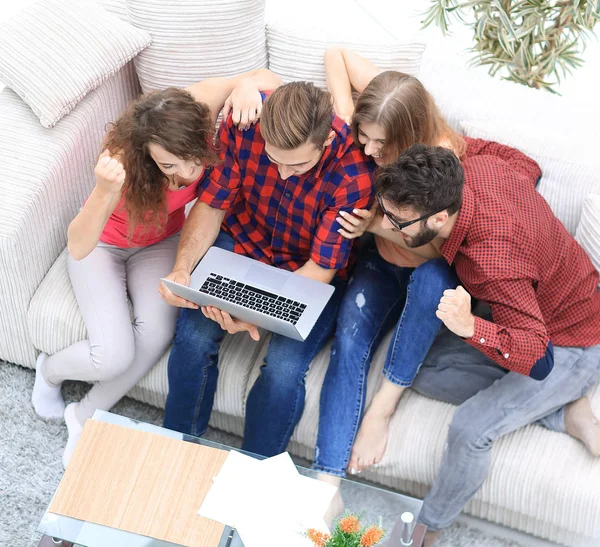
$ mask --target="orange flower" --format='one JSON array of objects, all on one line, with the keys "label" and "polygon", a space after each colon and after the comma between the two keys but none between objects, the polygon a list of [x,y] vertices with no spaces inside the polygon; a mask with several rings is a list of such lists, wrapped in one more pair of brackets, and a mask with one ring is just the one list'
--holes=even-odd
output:
[{"label": "orange flower", "polygon": [[353,515],[348,516],[343,518],[339,521],[339,526],[342,532],[350,534],[352,533],[356,533],[359,531],[360,527],[359,521],[357,517]]},{"label": "orange flower", "polygon": [[361,547],[371,547],[377,544],[382,538],[384,534],[383,530],[376,526],[370,526],[363,534],[360,543]]},{"label": "orange flower", "polygon": [[307,532],[307,536],[313,543],[317,547],[324,547],[326,543],[330,538],[329,534],[324,533],[315,529],[309,529]]}]

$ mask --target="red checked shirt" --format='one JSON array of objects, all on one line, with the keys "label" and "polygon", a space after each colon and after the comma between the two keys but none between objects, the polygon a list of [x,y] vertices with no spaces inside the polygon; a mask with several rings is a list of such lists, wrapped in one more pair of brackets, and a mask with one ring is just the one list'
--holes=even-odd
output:
[{"label": "red checked shirt", "polygon": [[353,242],[342,237],[337,231],[341,227],[335,220],[341,210],[350,212],[354,208],[366,208],[372,200],[373,190],[372,174],[377,166],[353,143],[348,126],[338,117],[333,117],[332,126],[335,136],[332,143],[326,148],[318,164],[307,173],[284,180],[279,176],[277,164],[271,162],[265,153],[265,144],[260,132],[260,122],[247,131],[237,130],[230,117],[221,127],[219,137],[224,156],[223,163],[214,168],[199,190],[199,199],[212,207],[228,211],[222,226],[236,240],[235,252],[293,271],[302,266],[310,259],[322,268],[339,270],[347,267]]},{"label": "red checked shirt", "polygon": [[598,289],[599,275],[583,250],[554,215],[547,203],[535,189],[535,184],[541,173],[538,164],[515,149],[487,141],[467,139],[468,148],[463,165],[465,176],[463,203],[450,237],[440,248],[448,263],[455,263],[457,273],[466,290],[475,298],[487,302],[492,310],[493,323],[476,317],[474,335],[468,342],[505,368],[540,379],[551,370],[534,372],[536,365],[544,361],[548,351],[552,352],[552,346],[587,347],[600,343],[600,293]]}]

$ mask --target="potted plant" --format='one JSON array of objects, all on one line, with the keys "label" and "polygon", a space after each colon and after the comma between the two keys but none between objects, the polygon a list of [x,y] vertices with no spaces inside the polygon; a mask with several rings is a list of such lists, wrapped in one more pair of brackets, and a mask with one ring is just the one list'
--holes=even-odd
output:
[{"label": "potted plant", "polygon": [[372,547],[376,545],[381,541],[385,534],[380,518],[378,525],[361,526],[361,522],[362,515],[357,515],[347,511],[343,516],[337,519],[333,531],[329,534],[313,529],[309,529],[306,533],[306,537],[311,540],[315,547]]}]

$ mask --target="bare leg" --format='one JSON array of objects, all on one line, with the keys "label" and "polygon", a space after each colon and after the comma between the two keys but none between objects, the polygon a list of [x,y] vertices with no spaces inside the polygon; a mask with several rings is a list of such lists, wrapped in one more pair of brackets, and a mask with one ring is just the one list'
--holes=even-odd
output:
[{"label": "bare leg", "polygon": [[385,378],[380,388],[374,397],[363,418],[353,446],[350,460],[347,470],[352,475],[378,463],[382,458],[385,452],[387,441],[389,423],[403,392],[406,388],[392,383]]},{"label": "bare leg", "polygon": [[341,477],[325,473],[318,473],[317,479],[336,486],[338,489],[330,504],[329,508],[324,516],[324,519],[328,527],[331,529],[334,521],[344,510],[344,503],[339,488],[341,484]]},{"label": "bare leg", "polygon": [[600,457],[600,421],[593,413],[589,398],[585,396],[565,406],[565,424],[566,432],[573,437],[581,441],[592,455],[596,457]]}]

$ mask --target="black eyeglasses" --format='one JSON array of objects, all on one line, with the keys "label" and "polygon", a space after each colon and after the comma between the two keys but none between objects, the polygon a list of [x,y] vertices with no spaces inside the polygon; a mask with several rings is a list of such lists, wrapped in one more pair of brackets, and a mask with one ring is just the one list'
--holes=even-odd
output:
[{"label": "black eyeglasses", "polygon": [[413,220],[404,222],[399,221],[388,211],[385,208],[380,194],[376,194],[376,197],[379,207],[384,215],[387,217],[390,222],[396,229],[401,230],[420,221],[424,220],[447,209],[449,207],[445,207],[434,212],[425,215]]}]

